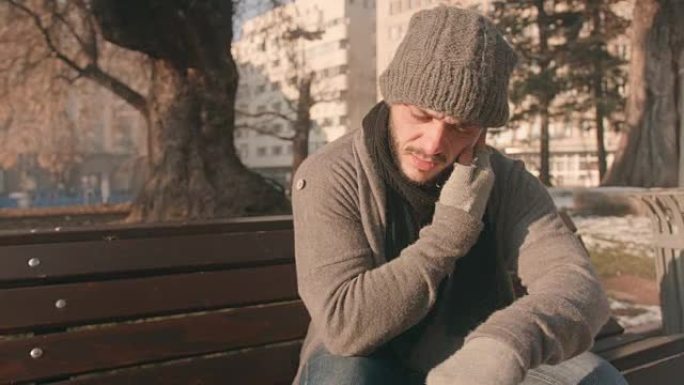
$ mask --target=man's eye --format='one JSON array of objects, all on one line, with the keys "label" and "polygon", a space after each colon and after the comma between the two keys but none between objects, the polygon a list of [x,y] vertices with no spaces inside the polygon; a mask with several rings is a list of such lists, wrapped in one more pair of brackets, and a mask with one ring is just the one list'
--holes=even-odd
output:
[{"label": "man's eye", "polygon": [[478,127],[474,125],[459,125],[457,126],[456,127],[456,131],[460,133],[470,134],[474,134],[478,129]]},{"label": "man's eye", "polygon": [[422,121],[424,122],[432,119],[432,117],[428,115],[426,115],[412,114],[412,117],[417,120]]}]

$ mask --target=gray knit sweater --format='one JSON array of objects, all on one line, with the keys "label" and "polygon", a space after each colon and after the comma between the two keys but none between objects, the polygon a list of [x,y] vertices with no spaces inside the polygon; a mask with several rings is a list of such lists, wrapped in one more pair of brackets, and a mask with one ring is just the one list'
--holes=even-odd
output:
[{"label": "gray knit sweater", "polygon": [[[299,292],[312,320],[302,351],[300,369],[314,349],[322,343],[333,354],[348,356],[368,354],[419,322],[435,304],[439,285],[448,275],[454,263],[453,259],[466,254],[477,240],[482,227],[482,221],[457,208],[443,205],[435,214],[449,219],[437,220],[422,229],[416,242],[404,249],[398,257],[387,262],[384,255],[385,224],[385,188],[374,168],[363,139],[363,130],[357,130],[328,145],[306,160],[295,175],[293,195],[295,246]],[[590,349],[595,336],[609,316],[607,300],[583,247],[562,222],[545,188],[519,163],[494,151],[489,161],[496,178],[488,203],[489,222],[495,224],[496,250],[506,262],[508,269],[517,273],[529,294],[494,314],[467,336],[450,335],[443,322],[449,318],[445,313],[460,311],[443,303],[436,303],[439,309],[412,352],[404,352],[410,367],[427,372],[463,347],[479,345],[474,351],[488,350],[491,345],[504,346],[521,373],[540,365],[557,363]],[[508,371],[515,370],[493,362],[488,366]],[[480,361],[495,360],[482,355]],[[454,364],[468,361],[460,357]],[[513,376],[502,372],[500,377]]]}]

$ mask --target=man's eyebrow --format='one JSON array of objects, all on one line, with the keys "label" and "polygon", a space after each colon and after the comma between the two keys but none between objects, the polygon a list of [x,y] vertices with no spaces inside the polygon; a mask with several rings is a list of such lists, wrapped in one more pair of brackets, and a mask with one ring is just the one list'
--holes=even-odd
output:
[{"label": "man's eyebrow", "polygon": [[440,114],[429,111],[419,107],[414,107],[414,114],[418,114],[431,117],[434,118],[440,118]]}]

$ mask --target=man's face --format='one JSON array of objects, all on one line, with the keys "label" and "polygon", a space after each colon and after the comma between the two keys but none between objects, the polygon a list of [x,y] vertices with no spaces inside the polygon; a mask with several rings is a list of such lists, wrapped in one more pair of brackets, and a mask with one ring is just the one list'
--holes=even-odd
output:
[{"label": "man's face", "polygon": [[393,104],[390,108],[390,134],[392,142],[392,149],[399,168],[406,178],[417,184],[425,184],[434,180],[439,174],[456,161],[462,152],[473,147],[484,130],[481,126],[471,123],[463,122],[435,111],[406,104]]}]

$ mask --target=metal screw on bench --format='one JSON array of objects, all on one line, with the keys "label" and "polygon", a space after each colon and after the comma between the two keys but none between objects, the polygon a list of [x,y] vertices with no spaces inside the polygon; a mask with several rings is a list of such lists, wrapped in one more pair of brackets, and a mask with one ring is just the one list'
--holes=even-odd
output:
[{"label": "metal screw on bench", "polygon": [[66,300],[62,299],[58,299],[55,303],[55,307],[58,309],[62,309],[66,307],[67,303]]},{"label": "metal screw on bench", "polygon": [[44,352],[43,351],[41,348],[33,348],[30,352],[30,356],[34,359],[36,359],[41,358]]},{"label": "metal screw on bench", "polygon": [[28,265],[31,267],[35,267],[39,265],[40,265],[41,262],[40,259],[36,258],[31,258],[30,260],[29,258]]}]

